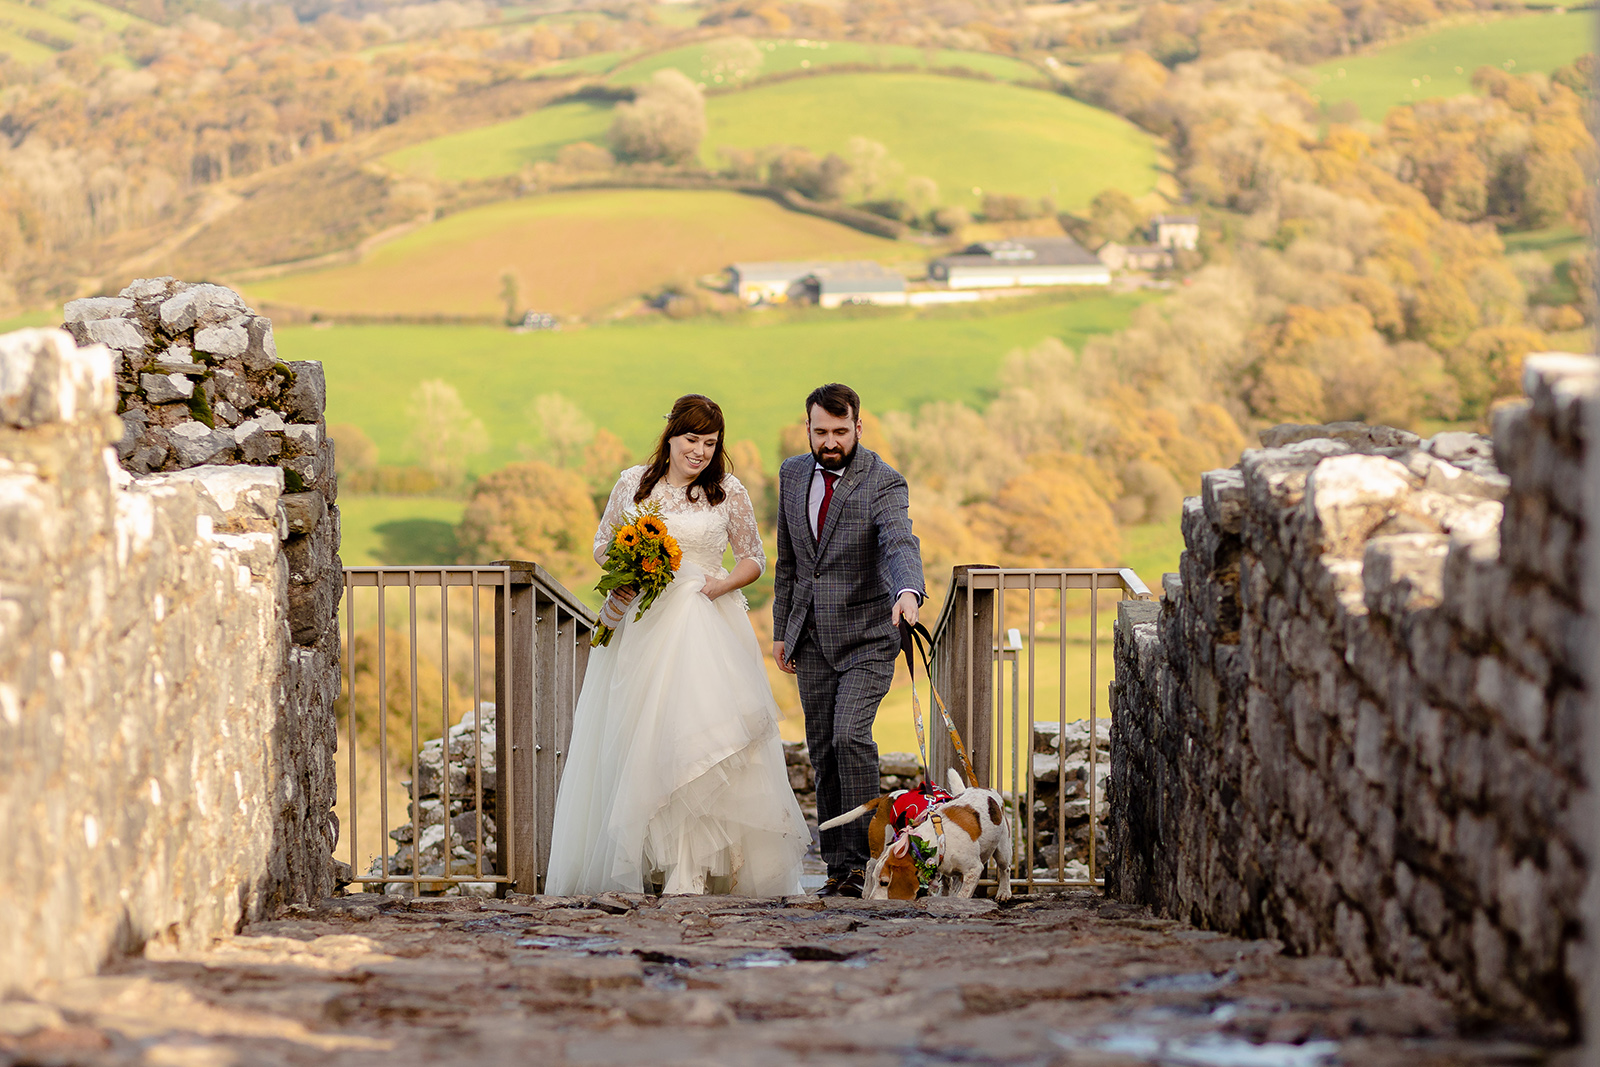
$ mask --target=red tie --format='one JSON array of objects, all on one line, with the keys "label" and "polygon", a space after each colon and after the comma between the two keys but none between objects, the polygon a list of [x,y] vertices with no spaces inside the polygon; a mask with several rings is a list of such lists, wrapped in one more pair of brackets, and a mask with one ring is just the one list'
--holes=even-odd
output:
[{"label": "red tie", "polygon": [[825,483],[825,491],[819,508],[817,522],[817,533],[820,540],[827,517],[835,485],[840,476],[838,473],[822,471]]}]

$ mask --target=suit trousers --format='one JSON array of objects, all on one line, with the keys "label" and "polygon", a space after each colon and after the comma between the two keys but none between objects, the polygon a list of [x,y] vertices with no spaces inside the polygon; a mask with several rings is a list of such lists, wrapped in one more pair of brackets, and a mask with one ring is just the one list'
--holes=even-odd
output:
[{"label": "suit trousers", "polygon": [[[843,671],[836,671],[822,654],[809,619],[793,658],[805,719],[807,742],[815,776],[819,822],[824,822],[880,795],[878,751],[871,731],[879,706],[892,684],[895,661],[891,650],[888,658],[859,663]],[[867,834],[868,820],[864,817],[845,826],[821,832],[821,852],[831,877],[865,867],[868,859]]]}]

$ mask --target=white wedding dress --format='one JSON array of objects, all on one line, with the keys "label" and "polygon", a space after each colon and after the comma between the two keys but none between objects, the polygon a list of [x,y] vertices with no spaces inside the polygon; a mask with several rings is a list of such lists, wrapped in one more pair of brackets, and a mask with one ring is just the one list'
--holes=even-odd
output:
[{"label": "white wedding dress", "polygon": [[[556,805],[546,893],[563,895],[609,891],[642,892],[647,879],[662,881],[664,893],[702,893],[711,888],[751,897],[799,894],[801,863],[811,837],[788,781],[777,725],[777,711],[743,595],[733,591],[711,602],[700,593],[708,576],[727,576],[721,561],[730,542],[737,557],[766,564],[753,509],[745,488],[730,473],[723,484],[727,497],[713,508],[698,489],[695,502],[662,479],[647,498],[658,503],[684,557],[674,579],[638,621],[631,605],[608,646],[592,650],[578,703]],[[633,499],[645,467],[624,470],[612,493],[595,539],[595,558],[603,561],[613,526],[634,509]]]}]

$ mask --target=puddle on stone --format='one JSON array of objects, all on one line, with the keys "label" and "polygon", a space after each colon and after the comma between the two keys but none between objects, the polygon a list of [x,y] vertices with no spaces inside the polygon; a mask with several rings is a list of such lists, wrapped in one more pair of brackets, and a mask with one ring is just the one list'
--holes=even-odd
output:
[{"label": "puddle on stone", "polygon": [[1068,1051],[1092,1051],[1139,1058],[1168,1067],[1327,1067],[1335,1062],[1339,1046],[1335,1041],[1312,1041],[1301,1044],[1267,1042],[1256,1044],[1239,1037],[1211,1034],[1195,1036],[1168,1036],[1145,1031],[1128,1029],[1093,1037],[1080,1038],[1072,1035],[1052,1033],[1052,1042]]},{"label": "puddle on stone", "polygon": [[516,947],[529,947],[594,953],[614,950],[618,942],[615,938],[599,936],[582,937],[559,935],[543,935],[516,939],[514,943]]},{"label": "puddle on stone", "polygon": [[713,965],[732,969],[780,967],[791,965],[797,961],[789,952],[779,949],[770,949],[748,952],[720,964]]},{"label": "puddle on stone", "polygon": [[1230,970],[1218,976],[1207,972],[1154,976],[1126,983],[1120,988],[1127,992],[1166,993],[1193,993],[1200,994],[1212,992],[1232,984],[1239,979],[1235,971]]}]

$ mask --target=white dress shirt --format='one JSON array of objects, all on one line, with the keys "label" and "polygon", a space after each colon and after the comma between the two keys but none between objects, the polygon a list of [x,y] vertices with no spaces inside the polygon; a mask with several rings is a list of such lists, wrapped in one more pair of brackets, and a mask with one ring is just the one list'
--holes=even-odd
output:
[{"label": "white dress shirt", "polygon": [[[846,473],[847,468],[836,471],[830,471],[819,462],[815,462],[813,475],[808,495],[808,515],[810,527],[814,539],[820,539],[820,534],[818,522],[822,504],[826,491],[826,482],[823,473],[835,474],[841,477]],[[896,597],[910,591],[916,595],[920,604],[923,596],[914,589],[904,589],[899,591]],[[830,515],[832,505],[830,501]]]}]

